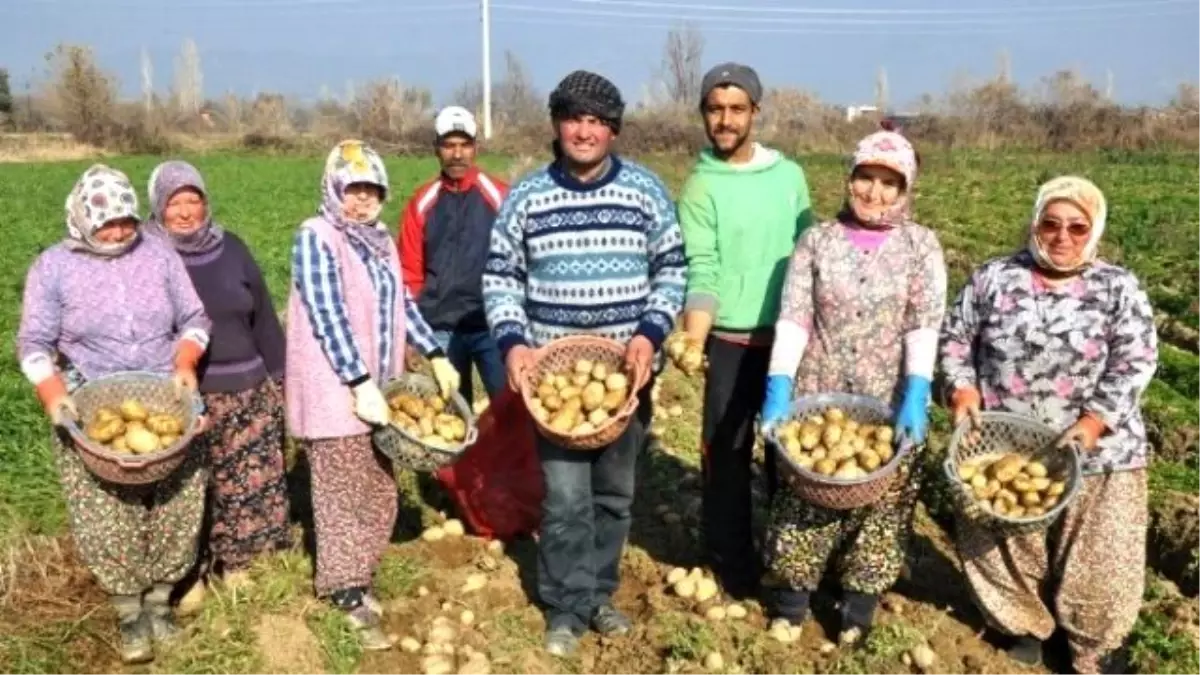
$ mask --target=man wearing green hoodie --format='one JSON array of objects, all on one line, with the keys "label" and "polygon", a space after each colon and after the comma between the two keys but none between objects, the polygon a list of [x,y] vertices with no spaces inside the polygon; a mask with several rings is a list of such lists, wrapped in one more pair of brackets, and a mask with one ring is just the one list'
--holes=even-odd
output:
[{"label": "man wearing green hoodie", "polygon": [[[680,195],[678,208],[689,272],[684,328],[688,342],[704,349],[708,363],[702,423],[703,477],[703,529],[708,562],[728,593],[744,597],[756,593],[761,567],[751,535],[751,458],[755,439],[754,422],[764,398],[769,358],[787,264],[801,233],[813,222],[806,177],[798,164],[752,140],[754,118],[758,112],[763,89],[755,70],[742,64],[723,63],[710,70],[702,80],[700,109],[712,148],[703,150]],[[773,452],[765,461],[769,494],[774,492],[776,478]]]}]

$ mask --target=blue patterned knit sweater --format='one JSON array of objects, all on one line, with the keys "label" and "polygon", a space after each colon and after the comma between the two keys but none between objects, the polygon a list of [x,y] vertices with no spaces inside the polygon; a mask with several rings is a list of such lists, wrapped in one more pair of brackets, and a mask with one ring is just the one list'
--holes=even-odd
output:
[{"label": "blue patterned knit sweater", "polygon": [[674,204],[660,179],[644,167],[613,155],[609,172],[594,182],[580,183],[553,163],[523,178],[511,188],[497,216],[491,237],[490,251],[483,278],[483,296],[489,325],[503,355],[518,344],[538,347],[561,337],[579,334],[601,335],[626,344],[634,335],[644,335],[658,350],[681,310],[686,286],[686,263]]}]

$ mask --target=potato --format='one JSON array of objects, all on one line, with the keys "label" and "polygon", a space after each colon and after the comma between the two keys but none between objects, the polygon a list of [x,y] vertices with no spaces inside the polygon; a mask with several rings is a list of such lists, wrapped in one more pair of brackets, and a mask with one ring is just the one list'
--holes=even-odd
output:
[{"label": "potato", "polygon": [[814,470],[818,473],[825,475],[832,475],[838,468],[837,462],[831,459],[826,458],[816,462],[814,465]]},{"label": "potato", "polygon": [[1047,477],[1048,473],[1047,469],[1044,464],[1038,461],[1030,461],[1024,469],[1027,474],[1033,478],[1043,478]]},{"label": "potato", "polygon": [[144,422],[135,420],[125,424],[125,432],[126,434],[133,430],[148,430]]},{"label": "potato", "polygon": [[609,414],[604,408],[597,408],[590,412],[587,417],[587,421],[597,428],[611,418]]},{"label": "potato", "polygon": [[543,383],[537,388],[536,395],[538,399],[547,399],[553,397],[557,397],[557,389],[551,384]]},{"label": "potato", "polygon": [[983,485],[976,486],[972,485],[972,491],[976,499],[983,500],[985,501],[990,499],[993,495],[989,493],[986,483]]},{"label": "potato", "polygon": [[542,376],[540,386],[550,387],[557,391],[556,380],[556,376],[552,373],[547,373]]},{"label": "potato", "polygon": [[562,398],[556,394],[555,394],[543,399],[542,400],[542,404],[545,409],[551,412],[556,412],[562,409],[564,402]]},{"label": "potato", "polygon": [[807,470],[813,470],[817,460],[808,455],[800,454],[802,455],[792,456],[797,465]]},{"label": "potato", "polygon": [[434,394],[426,398],[426,405],[436,413],[441,413],[445,411],[446,407],[446,402],[440,395]]},{"label": "potato", "polygon": [[574,366],[573,372],[577,374],[585,374],[590,375],[594,367],[595,363],[594,361],[586,359],[578,359]]},{"label": "potato", "polygon": [[602,402],[602,407],[611,413],[614,412],[623,406],[626,400],[626,396],[624,390],[608,390]]},{"label": "potato", "polygon": [[582,394],[582,388],[571,385],[564,388],[559,392],[560,397],[565,401],[578,397]]},{"label": "potato", "polygon": [[1046,495],[1053,497],[1057,497],[1061,495],[1065,492],[1066,485],[1064,481],[1052,481],[1046,489]]},{"label": "potato", "polygon": [[543,407],[539,407],[531,411],[531,412],[535,419],[543,423],[548,423],[551,415],[550,411]]},{"label": "potato", "polygon": [[703,353],[698,349],[686,349],[680,360],[680,368],[688,372],[693,372],[698,370],[703,366],[704,362]]},{"label": "potato", "polygon": [[159,442],[163,448],[168,448],[174,445],[179,439],[179,435],[164,434],[159,437]]},{"label": "potato", "polygon": [[143,405],[138,401],[131,399],[126,399],[119,406],[121,416],[127,421],[144,421],[148,418],[148,413]]},{"label": "potato", "polygon": [[568,387],[570,383],[568,379],[565,375],[555,375],[553,384],[556,389],[560,391]]},{"label": "potato", "polygon": [[1043,516],[1046,512],[1044,508],[1040,506],[1031,506],[1026,509],[1025,515],[1030,518]]},{"label": "potato", "polygon": [[100,407],[95,413],[93,417],[94,421],[106,422],[114,419],[124,421],[121,415],[118,411],[108,407]]},{"label": "potato", "polygon": [[998,515],[1007,515],[1009,508],[1009,504],[1004,500],[996,497],[991,503],[991,510]]},{"label": "potato", "polygon": [[894,433],[891,427],[885,425],[881,425],[876,428],[873,435],[876,440],[881,443],[892,444]]},{"label": "potato", "polygon": [[1000,482],[994,479],[987,482],[984,488],[984,499],[992,499],[998,495],[1002,488],[1002,486]]},{"label": "potato", "polygon": [[867,444],[865,440],[858,436],[854,436],[850,441],[851,447],[855,453],[859,453],[863,451],[867,448]]},{"label": "potato", "polygon": [[843,479],[854,479],[860,477],[861,471],[857,465],[857,464],[852,461],[847,461],[840,465],[833,475],[834,478]]},{"label": "potato", "polygon": [[840,424],[846,420],[846,415],[840,408],[832,408],[824,412],[825,418],[832,424]]},{"label": "potato", "polygon": [[575,412],[567,409],[562,409],[556,413],[550,419],[549,425],[551,429],[559,433],[569,433],[575,425]]},{"label": "potato", "polygon": [[565,400],[562,409],[565,410],[569,410],[575,413],[580,413],[582,410],[582,400],[578,395]]},{"label": "potato", "polygon": [[111,447],[114,451],[122,453],[129,453],[130,451],[123,435],[112,439]]},{"label": "potato", "polygon": [[1039,493],[1035,491],[1028,491],[1021,494],[1020,496],[1021,505],[1026,507],[1039,505],[1041,503],[1041,499]]},{"label": "potato", "polygon": [[814,460],[820,460],[828,458],[828,450],[823,446],[820,445],[810,451],[809,454]]},{"label": "potato", "polygon": [[1054,495],[1048,495],[1043,497],[1040,506],[1047,511],[1054,507],[1059,501],[1061,497]]},{"label": "potato", "polygon": [[836,447],[840,442],[842,435],[842,429],[838,426],[825,426],[822,432],[822,442],[828,448]]},{"label": "potato", "polygon": [[1019,519],[1025,517],[1026,510],[1024,506],[1017,505],[1013,506],[1010,506],[1007,514],[1009,518]]},{"label": "potato", "polygon": [[1018,475],[1010,481],[1009,486],[1015,491],[1019,493],[1025,493],[1033,490],[1030,480],[1026,477],[1018,473]]},{"label": "potato", "polygon": [[426,437],[436,435],[433,419],[429,417],[423,417],[417,421],[421,436]]},{"label": "potato", "polygon": [[874,471],[881,465],[881,461],[877,454],[872,450],[867,449],[858,454],[858,462],[861,468],[868,472]]},{"label": "potato", "polygon": [[990,470],[991,476],[999,480],[1003,483],[1008,483],[1020,472],[1024,464],[1024,459],[1018,455],[1009,453],[991,465]]},{"label": "potato", "polygon": [[1047,491],[1051,483],[1050,478],[1040,477],[1030,478],[1030,484],[1033,489],[1039,491]]},{"label": "potato", "polygon": [[821,429],[815,425],[806,424],[800,427],[798,439],[803,448],[807,450],[811,450],[821,443]]},{"label": "potato", "polygon": [[111,422],[104,422],[93,420],[85,429],[85,434],[89,439],[103,444],[109,442],[118,435],[118,428],[114,426]]},{"label": "potato", "polygon": [[427,407],[424,402],[411,395],[405,394],[398,397],[399,401],[399,409],[403,411],[415,420],[421,418],[424,414]]},{"label": "potato", "polygon": [[622,373],[612,373],[605,379],[605,387],[609,392],[618,391],[623,393],[627,391],[629,385],[628,378]]},{"label": "potato", "polygon": [[603,383],[607,378],[610,373],[607,364],[601,362],[597,362],[591,372],[591,377],[595,380]]},{"label": "potato", "polygon": [[582,389],[588,385],[591,380],[590,373],[577,373],[572,376],[570,381],[572,386]]},{"label": "potato", "polygon": [[987,477],[982,473],[975,473],[969,480],[970,485],[975,488],[982,488],[986,486],[988,481]]},{"label": "potato", "polygon": [[182,422],[173,416],[168,414],[159,413],[150,416],[146,421],[147,428],[158,435],[179,435],[182,430]]},{"label": "potato", "polygon": [[877,441],[874,447],[875,453],[879,456],[882,463],[886,463],[890,461],[894,455],[894,451],[890,441]]},{"label": "potato", "polygon": [[600,382],[591,382],[586,384],[582,391],[581,396],[583,411],[591,412],[602,408],[606,391],[604,385]]},{"label": "potato", "polygon": [[126,432],[125,439],[127,445],[131,452],[138,454],[146,454],[156,452],[160,447],[160,443],[157,435],[145,428],[135,428]]},{"label": "potato", "polygon": [[574,435],[584,435],[593,433],[596,430],[594,425],[589,422],[584,420],[575,427],[571,432]]},{"label": "potato", "polygon": [[677,595],[682,598],[690,598],[694,596],[696,591],[697,581],[691,578],[684,578],[674,584],[673,589],[676,594]]},{"label": "potato", "polygon": [[1004,501],[1011,505],[1015,505],[1019,503],[1019,498],[1016,493],[1007,488],[1001,488],[995,495],[996,499]]}]

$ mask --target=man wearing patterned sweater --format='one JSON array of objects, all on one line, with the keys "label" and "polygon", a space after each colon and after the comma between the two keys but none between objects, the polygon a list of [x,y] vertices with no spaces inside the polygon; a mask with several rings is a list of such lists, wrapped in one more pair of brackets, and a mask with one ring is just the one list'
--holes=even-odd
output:
[{"label": "man wearing patterned sweater", "polygon": [[539,436],[539,452],[546,487],[537,566],[538,591],[547,613],[546,649],[555,656],[573,652],[586,627],[608,635],[628,633],[631,622],[611,605],[623,546],[629,532],[636,460],[651,416],[648,379],[661,362],[658,351],[681,309],[686,283],[686,265],[674,205],[660,179],[645,168],[608,151],[620,128],[624,105],[617,87],[603,77],[586,71],[574,71],[551,93],[549,105],[555,132],[555,161],[514,184],[496,219],[483,280],[484,302],[489,326],[506,361],[510,385],[514,390],[533,361],[532,349],[562,337],[580,334],[600,335],[627,344],[626,360],[632,372],[647,374],[635,384],[641,403],[626,432],[609,446],[592,452],[564,449]]}]

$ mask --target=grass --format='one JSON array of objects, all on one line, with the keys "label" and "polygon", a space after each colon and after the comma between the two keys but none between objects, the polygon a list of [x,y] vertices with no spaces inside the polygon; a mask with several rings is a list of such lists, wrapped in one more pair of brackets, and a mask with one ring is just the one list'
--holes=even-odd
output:
[{"label": "grass", "polygon": [[[1036,188],[1048,177],[1070,172],[1089,176],[1106,191],[1111,212],[1102,251],[1108,259],[1133,269],[1157,309],[1188,325],[1197,326],[1200,232],[1197,154],[1018,153],[932,152],[924,158],[915,210],[917,220],[935,229],[945,249],[952,295],[975,266],[986,259],[1011,252],[1022,244]],[[315,637],[319,663],[329,671],[353,672],[363,657],[339,617],[311,599],[311,561],[298,549],[262,560],[253,569],[254,589],[233,594],[220,592],[191,627],[187,645],[158,666],[176,672],[244,672],[270,670],[255,633],[264,615],[298,615]],[[247,242],[260,264],[279,310],[287,297],[291,236],[298,223],[316,212],[322,158],[223,154],[189,158],[205,173],[217,219]],[[65,513],[48,442],[48,426],[18,368],[12,347],[0,355],[0,551],[29,535],[61,535],[67,531]],[[12,342],[18,325],[24,274],[37,254],[63,237],[62,200],[88,162],[0,166],[0,203],[5,203],[5,245],[0,255],[0,331]],[[639,480],[643,494],[654,494],[665,503],[678,503],[680,476],[698,471],[701,392],[695,383],[673,374],[663,382],[661,404],[681,406],[682,415],[654,423],[663,452],[646,456]],[[111,626],[94,616],[85,620],[48,622],[12,635],[0,630],[0,669],[22,673],[87,669],[77,646],[112,640]],[[1200,414],[1200,361],[1194,353],[1165,345],[1158,374],[1143,400],[1146,419],[1170,444],[1194,434]],[[656,618],[664,652],[671,661],[694,663],[714,647],[746,666],[764,663],[758,653],[769,648],[762,640],[712,627],[669,611]],[[1200,491],[1194,442],[1162,449],[1151,471],[1152,493]],[[817,215],[828,218],[839,206],[845,162],[842,156],[813,154],[799,158],[808,177]],[[433,159],[394,158],[388,161],[393,193],[382,218],[394,228],[405,199],[437,170]],[[379,594],[386,599],[404,598],[436,570],[409,556],[388,555],[378,574]],[[503,608],[493,615],[492,650],[519,656],[538,645],[522,608]],[[415,533],[449,505],[428,484],[407,471],[400,476],[405,512],[420,512],[420,522],[400,522],[399,531]],[[1139,625],[1141,663],[1160,671],[1180,664],[1170,632],[1145,613]],[[873,661],[903,652],[914,637],[904,626],[875,631],[867,653]],[[663,155],[644,159],[674,189],[679,188],[691,161]],[[109,160],[142,188],[158,158],[139,156]],[[948,427],[943,411],[933,411],[934,446],[943,445]],[[503,157],[486,157],[483,165],[503,175],[509,162]],[[868,666],[868,662],[833,663],[838,673]],[[569,659],[557,667],[577,671],[581,664]]]}]

